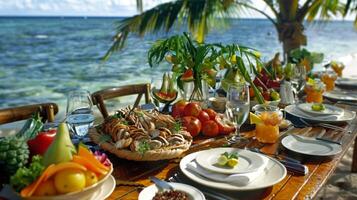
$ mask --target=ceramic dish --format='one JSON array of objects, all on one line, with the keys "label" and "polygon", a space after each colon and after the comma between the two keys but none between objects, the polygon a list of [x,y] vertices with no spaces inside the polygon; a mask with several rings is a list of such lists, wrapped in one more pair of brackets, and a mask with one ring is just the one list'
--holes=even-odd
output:
[{"label": "ceramic dish", "polygon": [[316,140],[315,138],[300,136],[289,135],[285,137],[284,137],[282,141],[281,142],[284,147],[296,153],[313,156],[333,156],[340,153],[342,150],[341,145],[336,144],[320,140]]},{"label": "ceramic dish", "polygon": [[[258,170],[263,164],[263,159],[261,154],[255,153],[247,150],[232,148],[215,148],[207,150],[200,151],[196,158],[196,162],[202,167],[208,170],[219,173],[228,174],[235,174],[252,172]],[[237,152],[239,156],[238,157],[238,164],[232,168],[224,166],[218,166],[217,161],[221,154],[226,153],[224,152],[233,153]]]},{"label": "ceramic dish", "polygon": [[183,158],[180,163],[180,168],[183,173],[190,179],[202,185],[213,188],[226,190],[239,191],[246,191],[260,189],[269,187],[274,185],[278,183],[285,178],[287,172],[285,167],[278,161],[272,158],[268,157],[268,162],[266,167],[262,173],[260,177],[259,177],[251,183],[247,185],[243,186],[234,185],[230,183],[213,181],[187,169],[187,165],[196,159],[198,152],[187,155]]},{"label": "ceramic dish", "polygon": [[335,83],[336,85],[337,86],[341,88],[352,89],[356,89],[357,87],[357,79],[355,78],[338,78]]},{"label": "ceramic dish", "polygon": [[334,101],[349,101],[356,102],[357,104],[357,92],[351,91],[334,90],[332,91],[323,93],[323,96],[328,99]]},{"label": "ceramic dish", "polygon": [[[84,190],[61,195],[51,196],[34,196],[23,198],[25,200],[59,200],[80,199],[84,199],[82,200],[89,199],[94,199],[92,198],[99,195],[100,197],[105,196],[109,196],[114,189],[115,185],[115,181],[111,174],[113,170],[113,168],[111,168],[111,169],[105,177],[95,184],[84,189]],[[97,199],[104,199],[102,198],[94,198]],[[109,185],[109,188],[105,188],[103,187],[108,187]]]},{"label": "ceramic dish", "polygon": [[[186,184],[178,183],[169,183],[175,190],[182,191],[188,194],[189,198],[189,200],[205,200],[205,197],[202,192],[197,189],[194,187]],[[157,186],[154,184],[145,188],[145,189],[141,191],[139,195],[138,200],[152,200],[158,190]]]},{"label": "ceramic dish", "polygon": [[316,111],[312,110],[312,103],[302,103],[297,105],[297,107],[301,110],[309,114],[316,115],[339,115],[343,114],[344,110],[343,109],[332,105],[324,104],[323,104],[325,107],[325,109],[321,111]]},{"label": "ceramic dish", "polygon": [[321,122],[325,123],[338,124],[342,122],[346,122],[354,119],[356,115],[356,113],[352,111],[346,110],[344,110],[343,114],[338,116],[336,115],[320,116],[314,115],[310,115],[306,113],[305,113],[299,109],[298,109],[296,105],[290,105],[284,108],[285,111],[290,114],[297,117],[302,118],[309,121],[316,122]]}]

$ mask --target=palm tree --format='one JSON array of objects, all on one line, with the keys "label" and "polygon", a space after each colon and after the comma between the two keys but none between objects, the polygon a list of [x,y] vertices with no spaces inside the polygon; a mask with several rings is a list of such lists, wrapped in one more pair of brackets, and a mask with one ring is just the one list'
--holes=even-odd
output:
[{"label": "palm tree", "polygon": [[[341,15],[345,16],[348,12],[356,12],[357,8],[357,0],[348,0],[344,3],[338,0],[262,0],[273,13],[274,18],[270,16],[263,11],[255,7],[252,1],[246,0],[176,0],[161,4],[153,8],[134,16],[123,19],[117,27],[117,31],[114,37],[112,45],[103,58],[105,61],[113,52],[122,49],[129,33],[136,33],[142,36],[148,33],[162,31],[168,32],[174,25],[176,21],[181,24],[187,24],[189,30],[196,38],[197,42],[204,42],[205,35],[217,22],[230,17],[237,17],[239,14],[248,10],[253,10],[265,16],[273,24],[277,31],[279,40],[282,44],[285,57],[291,50],[307,44],[307,39],[304,33],[304,20],[312,21],[318,18],[326,21],[334,16]],[[138,9],[142,10],[142,0],[137,0]],[[357,16],[354,24],[357,26]]]}]

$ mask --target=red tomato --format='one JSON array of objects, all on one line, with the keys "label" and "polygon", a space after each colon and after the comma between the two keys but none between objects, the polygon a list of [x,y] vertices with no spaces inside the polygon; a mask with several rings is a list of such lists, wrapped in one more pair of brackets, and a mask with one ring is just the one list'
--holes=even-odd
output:
[{"label": "red tomato", "polygon": [[35,155],[39,154],[40,155],[44,155],[50,145],[54,139],[56,134],[56,130],[53,130],[55,129],[44,132],[40,132],[36,137],[32,139],[27,141],[27,143],[29,147],[30,153],[31,155]]},{"label": "red tomato", "polygon": [[181,100],[177,102],[173,105],[172,110],[172,115],[174,118],[178,118],[183,116],[184,109],[185,107],[188,103],[184,100]]},{"label": "red tomato", "polygon": [[209,116],[211,120],[215,120],[217,114],[213,109],[207,108],[209,109],[203,109],[203,111],[205,111]]},{"label": "red tomato", "polygon": [[195,117],[191,116],[186,116],[182,118],[182,124],[191,135],[193,137],[197,136],[201,130],[201,124],[200,120]]},{"label": "red tomato", "polygon": [[217,115],[215,119],[216,124],[217,123],[219,130],[219,134],[223,135],[227,135],[235,131],[235,127],[232,125],[227,124],[221,117]]},{"label": "red tomato", "polygon": [[211,137],[214,137],[218,135],[219,133],[219,128],[216,122],[212,120],[209,120],[205,122],[204,121],[202,131],[203,135]]},{"label": "red tomato", "polygon": [[210,120],[210,116],[206,113],[208,112],[202,111],[201,111],[198,116],[198,118],[202,124],[203,123],[206,121]]},{"label": "red tomato", "polygon": [[184,116],[191,116],[198,117],[198,116],[202,109],[201,108],[199,104],[197,103],[196,103],[193,102],[189,103],[185,106],[184,111]]}]

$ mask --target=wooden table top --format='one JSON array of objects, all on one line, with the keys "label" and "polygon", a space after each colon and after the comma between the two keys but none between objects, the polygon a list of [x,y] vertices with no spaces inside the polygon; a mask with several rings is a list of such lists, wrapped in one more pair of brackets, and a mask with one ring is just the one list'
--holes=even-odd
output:
[{"label": "wooden table top", "polygon": [[[310,157],[297,157],[309,168],[309,173],[304,176],[295,175],[288,172],[287,176],[277,184],[269,188],[248,192],[230,192],[224,191],[224,194],[241,199],[311,199],[315,197],[317,193],[333,173],[341,159],[350,147],[352,146],[357,134],[357,118],[346,126],[352,133],[345,133],[342,139],[342,152],[329,160],[314,160]],[[199,188],[204,188],[204,187],[192,181],[183,175],[178,167],[180,159],[152,162],[137,162],[120,159],[112,156],[111,159],[115,167],[113,174],[117,181],[117,186],[108,199],[113,200],[123,199],[128,200],[133,199],[137,199],[140,192],[144,187],[152,184],[148,179],[149,176],[155,176],[159,178],[168,180],[171,176],[176,175],[180,176],[184,183],[190,184]],[[224,138],[219,139],[197,146],[187,152],[187,154],[204,149],[223,146],[227,143]],[[321,131],[321,127],[308,127],[300,129],[296,128],[289,130],[294,133],[311,136]],[[279,143],[265,145],[260,149],[266,153],[275,153],[279,148]],[[255,147],[259,144],[254,140],[250,139],[249,147]],[[349,110],[357,110],[357,106],[342,106]],[[204,139],[199,139],[194,142],[197,144],[201,144]],[[333,134],[333,130],[326,130],[326,134]],[[205,187],[207,189],[219,192],[217,189]],[[296,158],[297,155],[289,154]],[[249,137],[249,132],[245,135]],[[284,154],[286,151],[280,152]]]}]

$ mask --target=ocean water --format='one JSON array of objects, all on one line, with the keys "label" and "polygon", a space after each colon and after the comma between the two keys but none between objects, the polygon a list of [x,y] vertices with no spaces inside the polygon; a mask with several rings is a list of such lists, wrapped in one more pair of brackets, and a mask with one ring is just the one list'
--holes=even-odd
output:
[{"label": "ocean water", "polygon": [[[164,33],[146,36],[142,38],[135,35],[130,36],[124,49],[120,52],[114,54],[108,62],[103,63],[100,59],[109,48],[118,18],[0,18],[0,108],[43,102],[54,102],[60,104],[60,110],[64,110],[68,91],[79,87],[93,92],[106,87],[137,83],[149,82],[154,77],[160,77],[161,73],[170,69],[167,64],[151,69],[147,63],[147,51],[155,40],[174,34],[179,33],[178,29],[169,34]],[[276,32],[272,24],[268,20],[245,19],[243,20],[232,20],[227,28],[213,31],[208,34],[206,42],[238,43],[256,48],[263,53],[263,59],[267,60],[276,52],[281,50],[281,45],[278,41]],[[307,25],[308,49],[325,53],[326,61],[357,52],[357,31],[352,27],[352,22],[338,21],[334,22],[313,24]]]}]

